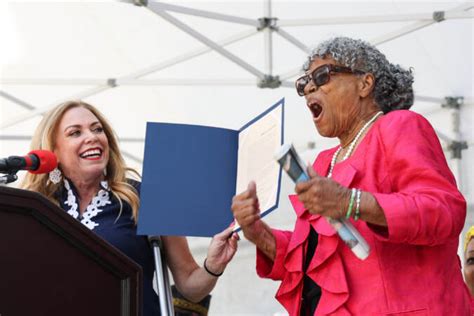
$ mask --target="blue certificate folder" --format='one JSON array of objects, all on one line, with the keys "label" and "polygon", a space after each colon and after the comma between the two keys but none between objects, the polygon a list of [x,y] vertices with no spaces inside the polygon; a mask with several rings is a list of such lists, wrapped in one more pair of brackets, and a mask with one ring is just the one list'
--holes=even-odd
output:
[{"label": "blue certificate folder", "polygon": [[[195,125],[147,122],[141,190],[141,198],[138,223],[138,234],[147,235],[165,235],[210,237],[223,230],[230,225],[233,220],[231,209],[232,199],[236,192],[239,139],[239,134],[253,124],[281,106],[281,145],[283,141],[283,125],[284,99],[281,100],[238,130]],[[276,200],[273,206],[261,213],[263,217],[278,206],[281,172],[280,168],[278,179]]]}]

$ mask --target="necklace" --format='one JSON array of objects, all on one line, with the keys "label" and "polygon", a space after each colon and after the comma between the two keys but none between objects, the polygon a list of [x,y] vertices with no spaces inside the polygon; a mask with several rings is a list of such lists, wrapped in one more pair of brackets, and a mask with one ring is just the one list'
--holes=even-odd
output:
[{"label": "necklace", "polygon": [[[343,161],[347,159],[351,154],[355,146],[359,139],[365,131],[370,125],[372,123],[381,115],[384,113],[381,111],[379,111],[368,121],[365,124],[359,131],[356,136],[350,144],[346,153],[342,159],[341,161]],[[331,160],[330,169],[327,176],[329,179],[332,175],[333,170],[336,163],[337,158],[339,154],[343,147],[339,147],[333,155],[332,159]]]}]

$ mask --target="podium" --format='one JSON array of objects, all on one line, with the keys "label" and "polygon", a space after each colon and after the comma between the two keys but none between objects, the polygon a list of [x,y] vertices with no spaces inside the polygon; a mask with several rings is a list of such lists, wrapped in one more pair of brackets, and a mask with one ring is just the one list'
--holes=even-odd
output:
[{"label": "podium", "polygon": [[39,193],[0,186],[0,316],[46,315],[91,316],[99,315],[136,316],[141,315],[142,290],[142,270],[140,266],[70,216]]}]

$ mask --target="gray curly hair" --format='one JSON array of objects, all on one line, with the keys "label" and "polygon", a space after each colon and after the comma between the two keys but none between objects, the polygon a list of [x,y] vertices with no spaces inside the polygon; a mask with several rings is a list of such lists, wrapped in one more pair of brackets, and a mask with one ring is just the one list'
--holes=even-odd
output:
[{"label": "gray curly hair", "polygon": [[303,65],[303,69],[307,71],[311,63],[317,58],[332,58],[339,64],[350,68],[353,70],[359,70],[373,74],[375,78],[375,84],[373,92],[373,96],[376,103],[384,113],[399,109],[408,109],[412,106],[414,99],[412,84],[414,80],[411,69],[406,71],[400,66],[389,63],[384,54],[372,45],[363,41],[345,37],[338,37],[324,41],[314,49],[309,57],[307,62]]}]

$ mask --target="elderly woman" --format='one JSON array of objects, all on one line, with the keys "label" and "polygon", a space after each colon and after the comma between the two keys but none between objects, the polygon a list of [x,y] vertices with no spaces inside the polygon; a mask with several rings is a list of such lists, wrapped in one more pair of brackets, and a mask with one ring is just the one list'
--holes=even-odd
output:
[{"label": "elderly woman", "polygon": [[[136,235],[136,226],[139,203],[140,183],[128,178],[128,173],[133,170],[126,167],[114,133],[111,127],[97,109],[85,102],[71,101],[58,106],[45,115],[37,129],[30,148],[52,150],[56,155],[60,166],[48,175],[40,175],[28,174],[22,184],[23,188],[39,192],[43,194],[87,227],[119,249],[143,268],[143,316],[160,315],[158,299],[152,285],[154,270],[153,253],[146,236]],[[228,238],[232,234],[230,228],[212,238],[203,268],[195,262],[184,237],[162,237],[168,264],[178,289],[188,300],[199,301],[211,291],[228,263],[236,252],[238,237],[234,234]]]},{"label": "elderly woman", "polygon": [[[468,291],[463,283],[460,262],[456,252],[466,213],[465,200],[457,188],[434,130],[423,116],[407,110],[413,102],[412,73],[389,63],[383,54],[370,44],[359,40],[340,37],[325,41],[317,47],[305,66],[306,74],[295,82],[298,95],[303,96],[317,130],[323,137],[337,137],[340,145],[320,153],[308,170],[311,180],[296,184],[296,195],[289,196],[297,216],[293,232],[272,229],[260,219],[255,184],[251,182],[246,191],[234,197],[232,210],[246,237],[257,246],[257,273],[262,277],[282,281],[276,297],[291,315],[469,315],[470,311]],[[371,251],[367,259],[360,261],[342,241],[324,217],[348,218],[370,245]]]}]

